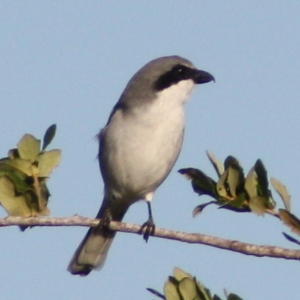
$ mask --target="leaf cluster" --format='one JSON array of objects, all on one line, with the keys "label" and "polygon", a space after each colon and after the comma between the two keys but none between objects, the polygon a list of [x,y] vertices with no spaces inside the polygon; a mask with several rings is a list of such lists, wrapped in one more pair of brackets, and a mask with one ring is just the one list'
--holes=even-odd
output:
[{"label": "leaf cluster", "polygon": [[[176,267],[173,272],[173,276],[170,276],[165,284],[164,289],[164,295],[160,294],[160,293],[153,289],[148,288],[147,290],[154,294],[162,299],[171,300],[222,300],[219,296],[211,294],[210,290],[206,288],[203,284],[190,274]],[[226,299],[229,300],[241,300],[243,299],[234,294],[229,294],[225,293]]]},{"label": "leaf cluster", "polygon": [[[222,208],[237,212],[253,212],[259,215],[263,215],[268,213],[278,218],[294,232],[300,235],[300,219],[291,213],[291,197],[285,185],[275,178],[270,179],[271,184],[282,200],[285,208],[275,211],[276,203],[273,198],[271,190],[269,188],[269,182],[266,169],[263,163],[259,158],[245,177],[242,167],[237,159],[232,156],[228,156],[225,160],[223,164],[211,153],[207,152],[207,155],[215,170],[218,176],[217,180],[212,179],[199,169],[191,168],[180,169],[178,172],[182,174],[190,180],[194,191],[200,195],[207,195],[213,198],[214,200],[197,206],[193,212],[193,216],[200,214],[204,208],[211,204],[215,204]],[[300,245],[300,241],[285,233],[282,234],[290,241]]]},{"label": "leaf cluster", "polygon": [[[228,156],[225,160],[223,164],[212,154],[207,152],[208,157],[214,168],[218,176],[217,181],[208,176],[201,170],[193,168],[180,169],[179,172],[191,180],[194,191],[200,195],[208,195],[215,200],[200,205],[195,208],[193,214],[195,216],[203,211],[206,206],[212,204],[216,204],[221,208],[239,212],[253,212],[262,215],[266,213],[276,214],[275,210],[276,204],[273,198],[271,190],[269,188],[269,183],[266,169],[263,163],[259,158],[245,177],[244,171],[238,160],[232,156]],[[290,197],[284,185],[275,179],[271,179],[271,183],[275,189],[280,195],[287,209],[290,210]]]},{"label": "leaf cluster", "polygon": [[49,215],[50,212],[47,206],[50,194],[46,184],[46,182],[53,170],[59,164],[61,157],[61,150],[57,149],[48,151],[45,150],[51,142],[55,135],[57,125],[53,124],[46,131],[43,140],[43,144],[31,134],[25,134],[18,143],[16,148],[9,150],[7,157],[0,159],[0,203],[10,216],[20,216],[27,217]]}]

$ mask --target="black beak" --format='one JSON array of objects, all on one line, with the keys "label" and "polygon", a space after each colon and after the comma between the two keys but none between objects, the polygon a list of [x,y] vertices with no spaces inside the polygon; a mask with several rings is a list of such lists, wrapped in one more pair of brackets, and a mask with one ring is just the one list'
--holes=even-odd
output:
[{"label": "black beak", "polygon": [[195,74],[193,79],[196,84],[200,84],[207,83],[211,81],[214,81],[215,83],[215,79],[214,76],[207,72],[200,70],[195,70]]}]

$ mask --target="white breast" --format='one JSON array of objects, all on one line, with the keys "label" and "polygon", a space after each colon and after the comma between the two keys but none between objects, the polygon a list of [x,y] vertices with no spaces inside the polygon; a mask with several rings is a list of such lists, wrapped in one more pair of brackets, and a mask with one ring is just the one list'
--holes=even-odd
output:
[{"label": "white breast", "polygon": [[116,112],[109,124],[103,133],[101,145],[102,145],[101,168],[106,187],[115,197],[128,197],[135,201],[143,198],[148,194],[155,191],[169,173],[177,159],[180,151],[183,137],[184,125],[184,110],[183,105],[188,99],[194,85],[191,80],[186,80],[178,83],[163,91],[158,93],[156,99],[148,105],[140,105],[133,110],[126,114],[121,110]]}]

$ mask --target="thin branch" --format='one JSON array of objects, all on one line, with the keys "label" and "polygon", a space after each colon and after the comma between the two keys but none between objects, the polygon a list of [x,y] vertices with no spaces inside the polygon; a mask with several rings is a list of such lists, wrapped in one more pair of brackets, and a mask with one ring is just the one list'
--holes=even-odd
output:
[{"label": "thin branch", "polygon": [[[250,244],[232,240],[196,233],[189,233],[158,228],[156,226],[154,236],[160,238],[175,240],[188,243],[201,244],[241,253],[246,255],[250,255],[260,257],[265,257],[282,258],[292,260],[300,260],[300,250],[295,250],[283,248],[275,246],[259,245]],[[0,227],[15,226],[78,226],[95,227],[99,223],[99,219],[86,218],[76,215],[77,216],[62,218],[44,218],[46,217],[34,218],[10,217],[0,219]],[[112,221],[109,225],[110,229],[122,232],[141,234],[141,226],[136,224],[116,222]]]}]

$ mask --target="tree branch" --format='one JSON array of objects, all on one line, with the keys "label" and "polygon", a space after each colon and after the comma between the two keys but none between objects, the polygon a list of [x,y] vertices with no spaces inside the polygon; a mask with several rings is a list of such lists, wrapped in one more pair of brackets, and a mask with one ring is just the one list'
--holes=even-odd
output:
[{"label": "tree branch", "polygon": [[[260,257],[266,256],[264,257],[282,258],[292,260],[300,260],[300,250],[295,250],[283,248],[275,246],[259,245],[250,244],[232,240],[196,233],[189,233],[159,228],[156,227],[154,236],[160,238],[175,240],[188,243],[198,244],[202,244],[218,248],[241,253],[246,255],[250,255]],[[15,226],[78,226],[95,227],[99,224],[99,219],[86,218],[77,215],[72,217],[56,218],[47,218],[43,217],[35,218],[9,217],[0,219],[0,227]],[[109,226],[111,230],[130,233],[141,234],[141,226],[136,224],[116,222],[112,221]]]}]

